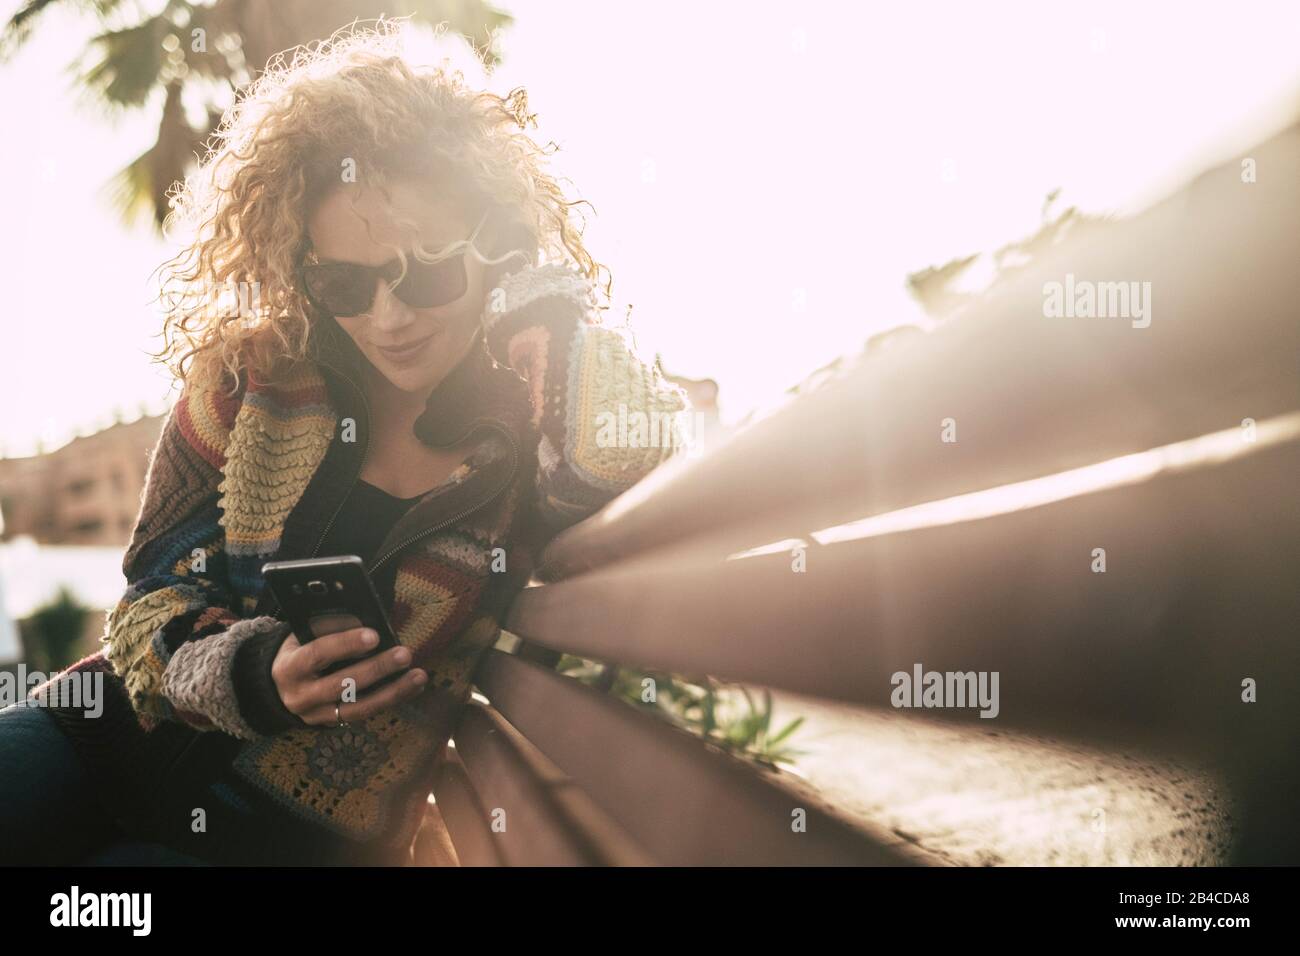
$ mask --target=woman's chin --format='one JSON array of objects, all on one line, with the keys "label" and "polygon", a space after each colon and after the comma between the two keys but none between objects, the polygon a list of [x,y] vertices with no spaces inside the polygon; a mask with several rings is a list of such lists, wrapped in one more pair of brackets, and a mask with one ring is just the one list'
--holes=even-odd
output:
[{"label": "woman's chin", "polygon": [[474,340],[473,330],[466,334],[455,336],[452,343],[456,348],[448,349],[446,341],[449,337],[444,333],[439,333],[434,340],[405,357],[395,359],[378,350],[369,355],[371,363],[394,388],[407,393],[426,395],[439,384],[467,353]]},{"label": "woman's chin", "polygon": [[426,395],[442,381],[445,375],[441,370],[432,370],[427,367],[421,368],[395,368],[391,367],[381,367],[381,371],[392,386],[400,391],[412,394]]}]

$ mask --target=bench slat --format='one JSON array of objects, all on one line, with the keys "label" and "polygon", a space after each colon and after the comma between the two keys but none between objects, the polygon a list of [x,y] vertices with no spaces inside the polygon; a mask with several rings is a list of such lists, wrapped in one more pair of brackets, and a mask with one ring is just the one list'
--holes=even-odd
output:
[{"label": "bench slat", "polygon": [[646,863],[649,858],[632,848],[626,837],[615,833],[607,821],[598,819],[599,813],[553,765],[544,765],[530,746],[493,708],[474,703],[468,706],[455,733],[456,747],[490,822],[498,812],[505,828],[490,835],[506,865],[622,865]]},{"label": "bench slat", "polygon": [[503,862],[498,852],[483,809],[475,793],[465,768],[453,749],[449,748],[446,757],[437,770],[433,789],[437,803],[460,862],[462,866],[501,866]]},{"label": "bench slat", "polygon": [[[776,774],[760,770],[742,760],[705,746],[698,738],[558,674],[499,651],[492,651],[478,669],[478,685],[507,720],[570,776],[658,862],[671,865],[906,865],[922,860],[916,852],[891,833],[868,834],[845,823],[807,791],[777,783]],[[797,809],[806,815],[806,832],[793,832],[792,823]]]},{"label": "bench slat", "polygon": [[[890,706],[893,674],[920,664],[931,670],[1000,672],[1000,720],[1033,728],[1094,718],[1130,725],[1212,729],[1238,710],[1241,678],[1266,674],[1278,694],[1300,674],[1300,643],[1293,638],[1300,605],[1291,562],[1300,539],[1300,511],[1294,504],[1294,476],[1300,473],[1300,442],[1291,442],[1218,464],[982,519],[808,547],[804,573],[794,572],[790,552],[726,561],[707,543],[659,552],[522,593],[511,608],[507,628],[522,639],[586,658],[675,673],[697,673],[857,704]],[[1096,547],[1107,553],[1106,573],[1091,571]]]}]

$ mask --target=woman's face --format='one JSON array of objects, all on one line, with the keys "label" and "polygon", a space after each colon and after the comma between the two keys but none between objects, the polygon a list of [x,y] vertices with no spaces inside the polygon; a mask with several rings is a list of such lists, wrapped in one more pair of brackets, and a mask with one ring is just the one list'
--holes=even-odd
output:
[{"label": "woman's face", "polygon": [[[428,395],[467,353],[476,333],[486,292],[484,267],[468,252],[463,258],[468,280],[465,294],[455,301],[434,308],[415,308],[397,298],[382,278],[376,278],[376,293],[369,313],[336,319],[379,374],[400,391]],[[337,187],[324,197],[308,217],[307,232],[314,252],[320,260],[378,266],[395,259],[397,245],[408,254],[408,269],[418,264],[412,253],[418,241],[431,254],[456,241],[467,239],[477,223],[467,223],[453,206],[432,199],[428,187],[409,181],[399,181],[391,186],[393,216],[418,222],[418,229],[393,222],[376,191],[359,186]],[[479,249],[487,248],[487,228],[483,229],[476,243]]]}]

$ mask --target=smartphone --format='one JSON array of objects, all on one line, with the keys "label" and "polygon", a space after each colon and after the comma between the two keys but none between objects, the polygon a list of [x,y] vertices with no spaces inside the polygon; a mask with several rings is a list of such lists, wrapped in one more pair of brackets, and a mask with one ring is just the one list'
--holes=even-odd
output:
[{"label": "smartphone", "polygon": [[[398,645],[377,593],[360,557],[353,555],[338,556],[264,563],[262,570],[264,578],[280,608],[279,617],[291,625],[293,633],[302,644],[324,635],[361,627],[370,627],[380,636],[375,654]],[[326,672],[332,672],[354,661],[344,661],[331,666]]]}]

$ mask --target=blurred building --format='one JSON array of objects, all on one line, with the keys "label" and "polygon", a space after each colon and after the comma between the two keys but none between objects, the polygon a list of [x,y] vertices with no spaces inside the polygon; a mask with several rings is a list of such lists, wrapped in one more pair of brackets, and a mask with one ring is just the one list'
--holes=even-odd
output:
[{"label": "blurred building", "polygon": [[718,417],[718,384],[712,379],[695,379],[665,373],[664,377],[670,382],[677,385],[685,390],[694,411],[715,419]]},{"label": "blurred building", "polygon": [[143,417],[131,422],[120,422],[91,435],[78,437],[53,451],[28,457],[0,458],[0,513],[3,517],[0,541],[28,535],[41,544],[127,546],[138,513],[149,457],[159,437],[164,419],[163,415]]},{"label": "blurred building", "polygon": [[0,458],[0,668],[22,660],[41,665],[42,657],[33,654],[30,614],[54,599],[60,587],[67,587],[88,611],[74,657],[94,650],[104,626],[104,609],[114,603],[126,584],[121,572],[122,555],[137,519],[149,458],[161,432],[165,416],[155,415],[118,423],[91,435],[78,437],[53,451],[26,457]]},{"label": "blurred building", "polygon": [[725,430],[721,424],[718,399],[719,391],[718,383],[711,378],[695,379],[666,373],[661,362],[657,357],[656,361],[660,371],[666,380],[682,388],[686,393],[691,406],[691,434],[693,440],[700,449],[710,445],[724,434]]}]

